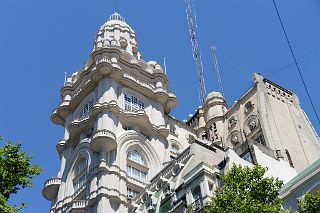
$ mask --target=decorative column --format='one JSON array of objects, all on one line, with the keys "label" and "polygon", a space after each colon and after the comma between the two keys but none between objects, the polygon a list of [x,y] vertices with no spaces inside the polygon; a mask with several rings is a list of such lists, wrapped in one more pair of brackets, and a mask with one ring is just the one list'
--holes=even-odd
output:
[{"label": "decorative column", "polygon": [[186,190],[186,201],[188,206],[192,204],[194,201],[194,199],[190,188]]},{"label": "decorative column", "polygon": [[205,198],[210,196],[210,192],[208,182],[206,178],[201,178],[199,182],[200,182],[201,195],[204,200]]}]

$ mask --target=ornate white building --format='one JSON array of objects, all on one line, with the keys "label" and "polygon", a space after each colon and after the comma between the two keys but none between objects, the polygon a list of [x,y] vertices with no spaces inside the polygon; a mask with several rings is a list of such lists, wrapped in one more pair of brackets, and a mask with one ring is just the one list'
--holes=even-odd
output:
[{"label": "ornate white building", "polygon": [[[168,80],[161,67],[157,62],[151,61],[147,62],[142,59],[134,32],[121,15],[115,12],[99,30],[96,36],[93,49],[84,67],[67,79],[61,90],[61,102],[51,116],[52,122],[65,127],[64,135],[56,147],[61,160],[61,166],[57,176],[46,181],[42,195],[51,202],[51,212],[127,212],[136,211],[141,198],[152,185],[155,180],[163,175],[160,171],[170,164],[172,168],[185,167],[176,160],[184,158],[178,153],[186,153],[191,143],[198,139],[197,144],[205,149],[211,150],[193,168],[210,160],[208,155],[213,149],[219,150],[214,162],[215,166],[228,159],[242,158],[255,164],[259,163],[276,168],[278,164],[286,168],[290,177],[278,174],[285,180],[295,175],[295,170],[300,172],[320,157],[319,139],[303,110],[296,95],[258,74],[254,74],[254,86],[242,96],[236,104],[229,108],[221,94],[215,91],[208,95],[205,103],[187,123],[180,122],[169,115],[171,109],[177,105],[177,99],[174,93],[168,91]],[[266,165],[264,155],[273,158]],[[171,189],[182,188],[177,185]],[[174,179],[175,175],[169,176]]]}]

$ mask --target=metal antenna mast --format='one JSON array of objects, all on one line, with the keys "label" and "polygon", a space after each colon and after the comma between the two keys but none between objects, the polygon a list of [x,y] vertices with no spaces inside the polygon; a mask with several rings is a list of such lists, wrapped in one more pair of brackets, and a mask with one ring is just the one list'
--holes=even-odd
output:
[{"label": "metal antenna mast", "polygon": [[199,89],[199,96],[201,104],[204,105],[205,99],[205,85],[203,73],[203,69],[201,57],[196,37],[196,31],[197,27],[196,22],[196,15],[193,8],[194,8],[194,4],[192,0],[185,0],[187,17],[188,21],[189,28],[192,45],[193,58],[194,58],[196,65],[198,73]]},{"label": "metal antenna mast", "polygon": [[210,46],[212,54],[212,56],[213,60],[216,73],[218,82],[219,84],[221,94],[222,92],[222,94],[224,98],[224,94],[222,81],[220,73],[220,71],[217,58],[216,55],[216,47],[214,46]]},{"label": "metal antenna mast", "polygon": [[165,74],[167,74],[166,63],[166,58],[164,57],[163,59],[164,63],[163,61],[164,65],[164,70]]}]

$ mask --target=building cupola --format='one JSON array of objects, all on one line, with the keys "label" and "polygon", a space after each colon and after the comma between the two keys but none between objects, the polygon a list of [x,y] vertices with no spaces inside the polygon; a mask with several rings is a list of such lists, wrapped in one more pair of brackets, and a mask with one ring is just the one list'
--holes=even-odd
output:
[{"label": "building cupola", "polygon": [[124,51],[128,53],[137,59],[141,58],[140,52],[139,54],[136,38],[135,33],[132,29],[126,22],[124,18],[119,13],[115,12],[108,19],[100,28],[96,36],[94,43],[94,51],[102,48],[115,47],[119,48]]}]

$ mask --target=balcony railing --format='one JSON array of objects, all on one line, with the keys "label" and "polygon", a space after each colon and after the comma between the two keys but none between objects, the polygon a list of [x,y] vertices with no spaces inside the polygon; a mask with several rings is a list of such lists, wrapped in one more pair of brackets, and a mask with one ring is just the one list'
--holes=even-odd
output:
[{"label": "balcony railing", "polygon": [[86,201],[84,200],[76,200],[72,202],[72,208],[85,208],[86,205]]},{"label": "balcony railing", "polygon": [[56,198],[59,188],[59,187],[61,183],[61,179],[59,178],[50,178],[52,179],[48,179],[44,184],[44,187],[42,193],[45,198],[49,200],[54,200],[52,199]]}]

